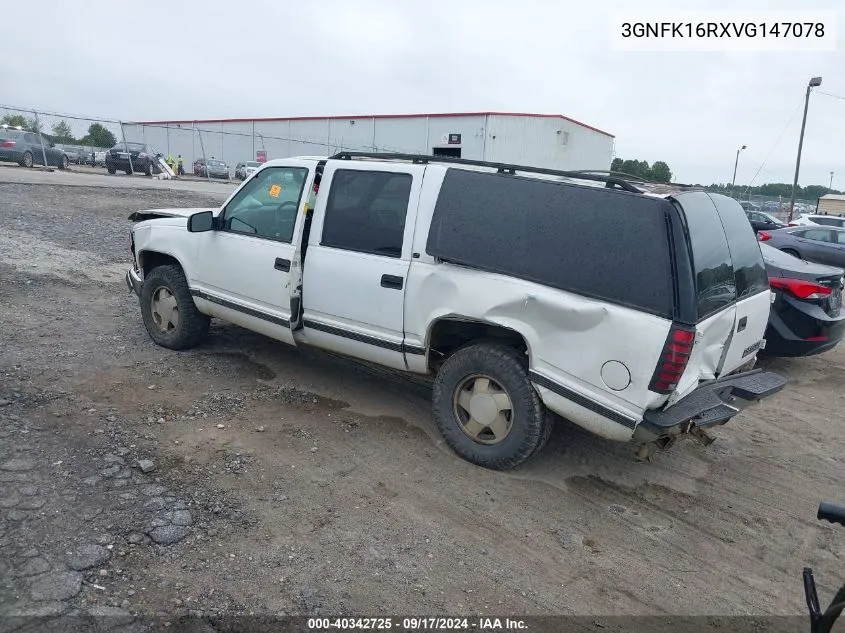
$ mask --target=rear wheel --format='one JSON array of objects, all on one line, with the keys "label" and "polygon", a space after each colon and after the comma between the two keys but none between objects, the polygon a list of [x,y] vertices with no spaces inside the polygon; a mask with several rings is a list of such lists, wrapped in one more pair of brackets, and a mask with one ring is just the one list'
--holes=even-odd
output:
[{"label": "rear wheel", "polygon": [[116,173],[116,169],[114,167],[110,166],[107,165],[107,170],[109,174],[113,175]]},{"label": "rear wheel", "polygon": [[33,165],[33,157],[32,152],[26,151],[21,159],[19,164],[23,167],[27,168],[31,168]]},{"label": "rear wheel", "polygon": [[153,168],[152,161],[149,161],[146,165],[144,170],[144,174],[147,176],[152,176],[153,174]]},{"label": "rear wheel", "polygon": [[459,350],[443,363],[434,381],[433,404],[436,423],[445,440],[456,453],[468,461],[491,469],[506,470],[517,466],[543,447],[549,438],[552,426],[540,397],[528,378],[526,356],[516,349],[500,344],[480,343]]},{"label": "rear wheel", "polygon": [[60,161],[59,165],[59,169],[64,170],[68,169],[69,163],[68,157],[65,155],[63,155]]},{"label": "rear wheel", "polygon": [[155,343],[166,348],[181,350],[193,347],[200,343],[207,334],[211,319],[197,310],[184,275],[178,266],[168,265],[155,268],[145,278],[141,289],[140,300],[143,321],[148,333]]},{"label": "rear wheel", "polygon": [[782,251],[783,252],[798,258],[801,258],[799,254],[796,250],[789,248],[783,248]]}]

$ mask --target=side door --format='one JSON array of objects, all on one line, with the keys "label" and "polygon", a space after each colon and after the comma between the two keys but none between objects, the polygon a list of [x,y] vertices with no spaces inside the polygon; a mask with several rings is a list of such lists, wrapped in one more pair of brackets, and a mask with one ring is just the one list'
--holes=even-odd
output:
[{"label": "side door", "polygon": [[304,342],[397,369],[407,369],[404,354],[404,298],[408,272],[412,255],[412,241],[420,189],[425,167],[411,164],[377,164],[349,161],[328,161],[324,169],[303,270],[303,328],[301,332]]},{"label": "side door", "polygon": [[44,146],[44,150],[42,153],[42,146],[37,134],[30,132],[26,132],[24,135],[24,140],[27,146],[27,149],[33,154],[33,164],[44,165],[44,159],[45,153],[48,157],[48,163],[49,161],[49,156],[48,152],[49,150],[46,144]]},{"label": "side door", "polygon": [[298,268],[295,245],[302,229],[304,193],[313,181],[313,163],[291,160],[289,165],[266,168],[241,186],[223,208],[217,220],[217,229],[199,235],[195,279],[191,280],[192,293],[196,299],[206,302],[205,307],[214,316],[292,344],[291,322],[291,300],[296,291],[291,282],[291,271]]},{"label": "side door", "polygon": [[828,228],[818,227],[809,229],[803,232],[803,236],[798,240],[801,244],[802,254],[803,258],[813,262],[827,264],[832,263],[835,259],[835,251],[833,231]]},{"label": "side door", "polygon": [[835,250],[832,255],[832,265],[842,268],[845,268],[845,230],[833,231],[833,236],[835,240]]}]

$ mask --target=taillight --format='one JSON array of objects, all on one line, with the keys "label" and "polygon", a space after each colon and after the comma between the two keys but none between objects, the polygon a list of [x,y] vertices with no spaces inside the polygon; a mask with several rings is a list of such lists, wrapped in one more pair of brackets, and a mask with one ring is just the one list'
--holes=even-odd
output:
[{"label": "taillight", "polygon": [[674,391],[686,368],[693,346],[695,338],[695,330],[683,326],[673,325],[662,350],[661,356],[649,386],[650,390],[658,393],[667,394]]},{"label": "taillight", "polygon": [[758,240],[762,242],[763,241],[767,241],[771,239],[771,234],[768,233],[764,231],[760,231],[757,236]]},{"label": "taillight", "polygon": [[787,226],[790,227],[794,227],[799,226],[798,224],[790,222]]},{"label": "taillight", "polygon": [[16,142],[12,140],[5,140],[2,145],[2,147],[6,148],[10,148],[16,146]]},{"label": "taillight", "polygon": [[809,281],[785,278],[769,278],[770,287],[787,292],[800,299],[823,299],[829,296],[832,292],[831,288],[820,285]]}]

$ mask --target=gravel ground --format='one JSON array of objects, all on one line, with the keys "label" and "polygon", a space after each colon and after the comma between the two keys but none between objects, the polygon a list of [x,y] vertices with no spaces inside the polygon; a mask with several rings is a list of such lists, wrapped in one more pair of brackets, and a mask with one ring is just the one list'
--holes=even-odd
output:
[{"label": "gravel ground", "polygon": [[845,454],[842,419],[845,354],[841,348],[817,358],[772,363],[792,380],[785,391],[723,426],[710,448],[685,442],[645,463],[635,463],[631,446],[608,444],[560,421],[545,452],[512,473],[489,472],[460,461],[441,442],[433,426],[426,385],[319,353],[297,350],[215,321],[208,341],[196,350],[178,353],[155,347],[144,331],[135,297],[127,292],[122,276],[128,260],[128,213],[148,207],[215,205],[221,197],[183,191],[3,183],[0,172],[0,615],[109,616],[113,630],[143,630],[144,622],[169,622],[190,614],[221,630],[226,617],[253,614],[341,614],[792,615],[804,612],[800,570],[812,564],[825,599],[840,579],[845,537],[814,518],[818,500],[840,498]]}]

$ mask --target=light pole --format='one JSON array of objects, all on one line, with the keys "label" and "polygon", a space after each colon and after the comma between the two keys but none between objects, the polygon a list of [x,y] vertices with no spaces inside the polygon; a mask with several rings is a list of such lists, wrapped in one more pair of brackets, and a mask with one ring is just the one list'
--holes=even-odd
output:
[{"label": "light pole", "polygon": [[741,151],[745,150],[747,146],[743,145],[737,150],[736,155],[735,166],[733,175],[732,184],[732,188],[731,192],[732,194],[735,187],[735,183],[738,164],[738,159]]},{"label": "light pole", "polygon": [[821,85],[822,81],[822,77],[812,77],[807,86],[805,100],[805,104],[799,142],[794,179],[791,195],[788,218],[788,221],[791,222],[793,218],[794,205],[799,174],[801,156],[808,109],[809,98],[812,87],[817,87]]},{"label": "light pole", "polygon": [[831,170],[830,175],[829,190],[832,191],[832,179],[833,181],[834,172],[832,171]]}]

